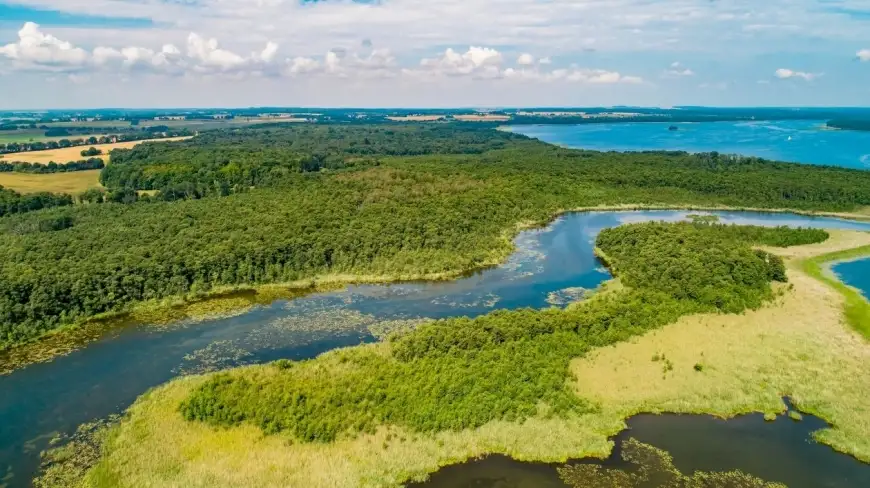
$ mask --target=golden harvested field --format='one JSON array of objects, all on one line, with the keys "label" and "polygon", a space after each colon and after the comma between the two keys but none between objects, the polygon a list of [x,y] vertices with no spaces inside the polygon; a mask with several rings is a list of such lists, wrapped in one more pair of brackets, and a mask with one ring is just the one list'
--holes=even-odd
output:
[{"label": "golden harvested field", "polygon": [[114,149],[127,149],[146,142],[167,142],[187,139],[190,137],[166,138],[165,139],[142,141],[135,141],[110,144],[96,145],[92,146],[86,145],[67,148],[6,154],[0,158],[7,161],[24,162],[28,162],[38,164],[47,164],[53,161],[57,163],[66,163],[72,161],[78,161],[86,158],[81,156],[81,151],[94,147],[102,150],[104,154],[100,156],[108,163],[108,153]]},{"label": "golden harvested field", "polygon": [[88,189],[100,187],[99,178],[100,170],[87,170],[74,172],[45,174],[36,174],[12,172],[6,172],[0,173],[0,186],[22,193],[34,193],[41,192],[64,193],[75,195],[82,193]]},{"label": "golden harvested field", "polygon": [[461,121],[493,122],[502,122],[509,121],[512,117],[504,115],[476,114],[472,115],[455,115],[454,119]]},{"label": "golden harvested field", "polygon": [[386,117],[388,120],[402,122],[421,122],[442,120],[446,117],[442,115],[409,115],[407,116],[392,116]]}]

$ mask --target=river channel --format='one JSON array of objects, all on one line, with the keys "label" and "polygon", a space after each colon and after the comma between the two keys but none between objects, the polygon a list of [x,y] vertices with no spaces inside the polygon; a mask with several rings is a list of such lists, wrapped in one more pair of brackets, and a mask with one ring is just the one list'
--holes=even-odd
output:
[{"label": "river channel", "polygon": [[[50,362],[26,366],[0,379],[0,486],[27,487],[39,467],[39,454],[56,434],[73,432],[78,425],[124,411],[140,394],[177,376],[287,358],[296,360],[314,357],[328,350],[376,340],[373,333],[387,321],[481,315],[497,309],[540,308],[565,305],[582,297],[583,291],[593,289],[611,276],[593,254],[594,241],[600,230],[627,223],[655,220],[680,221],[692,212],[677,211],[576,212],[562,216],[543,229],[525,231],[516,238],[516,252],[503,264],[451,282],[350,286],[341,291],[316,294],[292,300],[280,300],[233,317],[167,327],[133,326],[112,332],[84,348]],[[775,226],[781,225],[870,231],[870,223],[786,214],[743,212],[716,212],[721,222]]]}]

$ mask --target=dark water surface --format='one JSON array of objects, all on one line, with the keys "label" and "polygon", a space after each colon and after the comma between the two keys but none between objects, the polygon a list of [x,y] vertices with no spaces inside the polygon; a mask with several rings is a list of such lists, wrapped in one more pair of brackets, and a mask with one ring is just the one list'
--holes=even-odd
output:
[{"label": "dark water surface", "polygon": [[[593,289],[610,276],[593,255],[594,238],[603,229],[631,222],[684,219],[689,212],[665,211],[576,213],[561,217],[544,229],[524,232],[516,239],[517,252],[504,264],[452,282],[401,284],[386,286],[352,286],[343,291],[313,295],[289,301],[280,301],[234,317],[163,328],[140,326],[116,331],[83,349],[48,363],[31,365],[0,378],[0,486],[26,487],[39,466],[39,453],[57,433],[72,433],[78,425],[123,411],[142,393],[179,375],[281,359],[308,359],[331,349],[373,341],[372,328],[386,321],[484,314],[497,309],[563,306],[582,295],[582,289]],[[744,212],[717,212],[722,222],[764,225],[785,225],[870,231],[870,224],[827,218]]]},{"label": "dark water surface", "polygon": [[[510,126],[508,130],[536,138],[549,143],[571,147],[607,151],[680,150],[691,152],[710,152],[731,153],[806,164],[822,164],[861,169],[870,169],[870,131],[833,130],[824,128],[825,121],[796,120],[792,121],[761,121],[682,123],[610,123],[571,125],[524,125]],[[679,127],[675,132],[668,129],[671,125]]]},{"label": "dark water surface", "polygon": [[[716,472],[739,470],[770,482],[784,483],[790,488],[865,488],[870,486],[870,466],[813,441],[810,433],[828,426],[820,419],[807,415],[799,423],[781,415],[775,422],[766,422],[761,414],[741,416],[727,421],[700,415],[638,415],[627,420],[628,428],[613,439],[617,447],[608,459],[600,462],[589,460],[574,461],[567,464],[601,464],[608,467],[631,470],[636,468],[622,459],[619,447],[629,438],[663,449],[673,456],[676,468],[687,476],[697,471]],[[561,480],[556,469],[566,464],[523,463],[504,456],[490,456],[483,459],[446,467],[431,476],[429,481],[408,486],[423,488],[562,488],[571,486]]]},{"label": "dark water surface", "polygon": [[870,258],[840,263],[833,266],[832,269],[837,276],[845,283],[856,288],[861,291],[865,298],[870,299]]}]

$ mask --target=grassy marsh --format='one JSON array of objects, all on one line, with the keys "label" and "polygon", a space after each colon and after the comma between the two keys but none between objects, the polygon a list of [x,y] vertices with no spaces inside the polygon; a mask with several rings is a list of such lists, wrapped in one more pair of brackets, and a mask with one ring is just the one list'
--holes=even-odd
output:
[{"label": "grassy marsh", "polygon": [[[705,314],[688,316],[667,327],[595,352],[572,362],[569,385],[579,396],[596,405],[595,411],[558,417],[543,410],[522,422],[495,420],[473,429],[422,434],[400,427],[380,427],[373,433],[339,438],[331,443],[303,443],[288,434],[267,435],[251,424],[226,429],[182,419],[177,406],[209,380],[210,376],[184,377],[151,391],[131,407],[124,422],[110,434],[104,459],[86,476],[86,486],[398,486],[407,480],[419,480],[440,467],[489,453],[506,454],[519,460],[555,462],[582,456],[606,457],[613,447],[607,438],[625,428],[624,419],[639,412],[667,412],[706,413],[727,417],[749,412],[784,413],[783,395],[791,397],[799,410],[827,419],[834,427],[815,433],[819,441],[870,462],[870,411],[863,399],[870,395],[870,377],[864,366],[870,357],[870,345],[843,324],[842,295],[804,273],[792,258],[788,271],[791,284],[778,286],[776,299],[759,309],[739,315]],[[795,256],[826,249],[849,248],[857,233],[837,232],[827,244],[793,247]],[[232,371],[237,375],[278,375],[275,366],[256,366]],[[329,352],[317,361],[340,368],[345,350]],[[390,354],[390,343],[363,346],[373,355]],[[650,361],[655,356],[666,357],[673,367],[663,372],[662,361]],[[694,364],[705,365],[699,372]]]}]

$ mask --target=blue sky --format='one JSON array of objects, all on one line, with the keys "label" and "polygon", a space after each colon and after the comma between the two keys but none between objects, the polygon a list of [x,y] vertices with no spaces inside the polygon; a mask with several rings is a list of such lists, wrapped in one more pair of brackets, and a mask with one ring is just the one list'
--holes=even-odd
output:
[{"label": "blue sky", "polygon": [[1,108],[301,105],[334,106],[409,106],[724,105],[819,105],[870,106],[870,0],[465,0],[366,0],[0,0],[0,70]]}]

